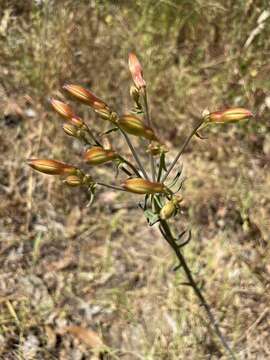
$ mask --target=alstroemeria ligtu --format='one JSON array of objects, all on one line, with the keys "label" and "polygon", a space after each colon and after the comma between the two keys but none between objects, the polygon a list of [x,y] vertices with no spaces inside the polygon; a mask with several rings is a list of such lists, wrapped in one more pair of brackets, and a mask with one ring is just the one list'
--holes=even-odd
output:
[{"label": "alstroemeria ligtu", "polygon": [[145,138],[149,140],[153,140],[158,141],[158,140],[153,130],[149,127],[144,124],[143,119],[142,121],[139,117],[132,115],[124,115],[119,118],[117,122],[120,127],[128,133],[136,136],[140,136]]},{"label": "alstroemeria ligtu", "polygon": [[117,158],[119,156],[118,155],[115,151],[111,150],[107,150],[102,147],[99,146],[95,146],[86,151],[86,152],[84,156],[85,161],[89,164],[92,165],[99,165],[108,162]]},{"label": "alstroemeria ligtu", "polygon": [[53,175],[72,175],[76,174],[79,170],[75,167],[71,165],[59,161],[48,159],[29,159],[27,162],[29,166],[38,171],[46,174]]},{"label": "alstroemeria ligtu", "polygon": [[129,59],[128,63],[129,65],[129,69],[131,73],[134,83],[138,89],[140,89],[146,86],[146,83],[143,77],[143,72],[142,67],[137,57],[134,53],[130,53],[129,55]]},{"label": "alstroemeria ligtu", "polygon": [[153,194],[160,193],[164,192],[166,188],[165,185],[159,182],[153,182],[140,178],[130,178],[132,179],[127,179],[122,185],[123,188],[130,192],[140,194]]},{"label": "alstroemeria ligtu", "polygon": [[213,123],[224,123],[235,122],[253,117],[254,117],[253,113],[249,110],[244,108],[230,108],[223,111],[219,111],[213,112],[207,115],[206,116],[206,122]]},{"label": "alstroemeria ligtu", "polygon": [[99,110],[108,109],[108,105],[102,100],[99,98],[93,93],[87,89],[79,85],[69,84],[67,84],[62,87],[67,91],[67,92],[73,96],[78,100],[84,103],[85,103],[91,107],[96,110]]}]

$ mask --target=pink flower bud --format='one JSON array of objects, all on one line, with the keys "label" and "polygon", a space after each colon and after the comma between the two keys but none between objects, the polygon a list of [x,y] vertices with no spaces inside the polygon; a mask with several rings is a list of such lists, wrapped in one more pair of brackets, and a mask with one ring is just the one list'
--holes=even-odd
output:
[{"label": "pink flower bud", "polygon": [[77,137],[78,135],[78,131],[77,127],[69,123],[65,123],[64,125],[63,123],[63,129],[66,134],[73,137]]},{"label": "pink flower bud", "polygon": [[252,112],[244,108],[230,108],[224,111],[219,111],[213,112],[207,115],[206,116],[206,121],[212,123],[223,123],[236,122],[241,120],[248,119],[254,116]]},{"label": "pink flower bud", "polygon": [[164,184],[157,182],[151,182],[147,180],[140,178],[134,178],[130,179],[127,179],[122,185],[123,188],[130,192],[140,194],[152,194],[164,192],[165,188]]},{"label": "pink flower bud", "polygon": [[58,114],[67,119],[72,119],[70,118],[75,117],[75,114],[72,109],[69,105],[61,101],[57,100],[51,97],[50,102],[53,108]]},{"label": "pink flower bud", "polygon": [[71,175],[67,177],[63,182],[70,186],[74,187],[79,186],[81,186],[83,183],[81,177],[75,175]]},{"label": "pink flower bud", "polygon": [[118,123],[120,127],[128,133],[136,136],[140,136],[150,140],[154,140],[158,141],[158,140],[153,130],[145,125],[143,121],[139,118],[133,115],[123,115],[122,117],[118,119]]},{"label": "pink flower bud", "polygon": [[27,162],[29,166],[38,171],[46,174],[53,175],[63,175],[65,174],[72,175],[77,173],[78,169],[71,165],[54,160],[46,159],[29,159]]},{"label": "pink flower bud", "polygon": [[144,79],[143,78],[143,72],[142,67],[137,57],[134,53],[130,53],[129,55],[129,59],[128,64],[129,62],[129,67],[134,83],[138,89],[140,89],[146,86],[146,83]]},{"label": "pink flower bud", "polygon": [[90,91],[86,89],[81,86],[72,84],[68,84],[63,86],[63,88],[80,101],[90,106],[96,110],[100,110],[108,108],[107,104]]},{"label": "pink flower bud", "polygon": [[88,163],[92,165],[99,165],[107,162],[117,158],[119,156],[118,155],[115,151],[111,150],[106,150],[102,147],[98,146],[95,146],[86,151],[84,158],[86,161]]}]

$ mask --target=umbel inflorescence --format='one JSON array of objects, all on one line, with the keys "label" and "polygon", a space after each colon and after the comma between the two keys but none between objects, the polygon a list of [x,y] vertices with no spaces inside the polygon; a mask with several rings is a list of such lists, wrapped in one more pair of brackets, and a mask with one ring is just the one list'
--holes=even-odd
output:
[{"label": "umbel inflorescence", "polygon": [[[108,187],[118,191],[125,191],[144,196],[145,201],[141,202],[141,196],[139,204],[145,215],[149,224],[159,223],[159,228],[164,238],[173,249],[179,261],[179,268],[184,270],[188,283],[193,289],[204,308],[213,327],[224,346],[233,358],[235,358],[228,344],[225,340],[213,316],[210,308],[195,281],[187,264],[182,252],[182,247],[188,243],[191,237],[190,231],[185,241],[183,239],[187,232],[183,230],[178,236],[174,235],[167,221],[168,219],[177,215],[181,206],[182,197],[179,193],[182,187],[181,169],[177,171],[173,178],[169,176],[174,168],[177,168],[178,162],[193,136],[201,137],[198,131],[212,124],[221,124],[240,121],[253,117],[252,112],[244,108],[230,108],[223,111],[208,112],[204,111],[199,122],[195,126],[173,160],[167,161],[168,151],[160,140],[150,116],[147,95],[147,86],[143,76],[142,68],[135,54],[131,53],[129,57],[129,67],[134,84],[130,89],[130,94],[134,102],[134,108],[129,113],[121,115],[117,113],[104,101],[90,91],[79,85],[69,84],[63,86],[64,90],[75,99],[87,105],[103,120],[111,124],[111,128],[103,134],[96,134],[74,111],[70,105],[56,99],[50,99],[51,106],[64,120],[63,129],[66,134],[79,140],[85,145],[84,160],[89,166],[89,174],[77,166],[50,159],[31,159],[27,162],[33,169],[51,175],[59,175],[65,184],[78,187],[82,186],[87,187],[92,201],[97,187]],[[117,174],[120,170],[126,177],[125,182],[109,184],[97,181],[91,172],[91,167],[100,166],[107,163],[112,163]],[[118,132],[123,137],[130,150],[133,160],[129,160],[113,148],[106,136],[116,137]],[[144,148],[145,158],[143,162],[132,142],[132,137],[140,138],[140,154]],[[149,167],[145,164],[149,157]]]}]

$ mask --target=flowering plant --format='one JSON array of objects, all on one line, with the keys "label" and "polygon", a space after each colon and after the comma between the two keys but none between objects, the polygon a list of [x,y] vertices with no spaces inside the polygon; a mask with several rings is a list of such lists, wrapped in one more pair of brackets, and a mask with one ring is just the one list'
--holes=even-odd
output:
[{"label": "flowering plant", "polygon": [[[144,196],[143,201],[139,201],[139,206],[143,211],[149,225],[158,224],[161,233],[174,252],[180,264],[175,269],[183,269],[187,279],[185,284],[192,287],[201,304],[204,308],[212,326],[231,358],[235,358],[214,317],[213,312],[196,282],[188,265],[182,250],[189,242],[191,238],[191,230],[185,230],[176,236],[168,220],[176,216],[180,211],[183,198],[180,194],[183,183],[181,168],[172,176],[172,172],[177,166],[179,159],[194,136],[202,137],[197,131],[211,124],[219,124],[235,122],[253,117],[252,113],[244,108],[231,108],[224,111],[210,112],[206,110],[183,144],[173,161],[168,161],[167,150],[160,140],[152,122],[148,106],[147,89],[146,82],[143,77],[142,67],[135,54],[131,53],[129,57],[129,67],[134,84],[129,91],[134,103],[134,108],[130,113],[122,115],[117,114],[108,104],[90,91],[79,85],[68,84],[63,87],[66,92],[76,99],[92,108],[99,117],[113,126],[107,132],[98,135],[88,126],[84,120],[77,116],[70,105],[55,99],[50,100],[53,109],[65,120],[63,127],[65,133],[81,141],[85,147],[84,161],[90,166],[100,166],[106,163],[111,163],[115,165],[116,173],[122,171],[127,178],[120,184],[115,183],[110,184],[99,181],[79,167],[48,159],[28,159],[28,164],[36,170],[46,174],[62,176],[64,183],[70,186],[86,186],[90,195],[90,204],[93,200],[96,190],[101,187],[107,187],[119,191],[129,192]],[[129,160],[113,148],[107,137],[108,134],[116,136],[116,133],[122,134],[130,150],[133,160]],[[131,141],[131,135],[141,139],[142,146],[140,147],[150,159],[150,171]]]}]

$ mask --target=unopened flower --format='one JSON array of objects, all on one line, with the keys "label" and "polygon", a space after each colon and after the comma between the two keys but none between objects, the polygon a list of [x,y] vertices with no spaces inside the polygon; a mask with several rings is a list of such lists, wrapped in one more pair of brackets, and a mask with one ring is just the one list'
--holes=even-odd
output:
[{"label": "unopened flower", "polygon": [[115,151],[111,150],[107,150],[102,147],[98,146],[95,146],[86,151],[84,158],[86,161],[88,163],[92,165],[99,165],[115,159],[119,156],[118,155]]},{"label": "unopened flower", "polygon": [[128,133],[136,136],[140,136],[150,140],[156,140],[157,142],[157,138],[153,130],[145,125],[143,121],[139,118],[133,115],[125,115],[118,119],[118,123],[120,127]]},{"label": "unopened flower", "polygon": [[160,218],[164,220],[167,219],[168,219],[175,213],[176,207],[173,201],[168,201],[162,208],[160,211]]},{"label": "unopened flower", "polygon": [[80,101],[87,104],[96,110],[107,109],[108,107],[106,103],[90,91],[79,85],[69,84],[63,86],[63,88]]},{"label": "unopened flower", "polygon": [[129,62],[128,60],[129,65],[129,69],[131,73],[134,83],[138,89],[140,89],[146,86],[146,83],[144,79],[143,78],[143,72],[142,67],[137,57],[134,53],[130,53],[129,56]]},{"label": "unopened flower", "polygon": [[253,113],[249,110],[244,108],[230,108],[224,111],[219,111],[213,112],[207,115],[206,116],[206,121],[210,123],[224,123],[235,122],[253,117],[254,117]]},{"label": "unopened flower", "polygon": [[87,127],[83,121],[82,119],[77,116],[75,116],[71,118],[70,121],[72,124],[78,128],[83,128],[81,127],[87,128]]},{"label": "unopened flower", "polygon": [[71,107],[67,104],[63,102],[53,98],[52,99],[51,97],[50,102],[53,108],[58,114],[67,119],[70,119],[76,116],[74,112]]},{"label": "unopened flower", "polygon": [[179,204],[182,200],[182,198],[178,196],[178,197],[176,196],[174,197],[164,205],[160,211],[160,218],[164,220],[167,219],[171,218],[175,213],[179,205]]},{"label": "unopened flower", "polygon": [[65,123],[64,125],[63,123],[63,129],[66,134],[70,136],[77,137],[78,135],[78,131],[77,127],[69,123]]},{"label": "unopened flower", "polygon": [[126,189],[127,191],[139,194],[152,194],[164,192],[165,188],[164,184],[157,182],[153,182],[140,178],[130,178],[132,179],[127,179],[122,185],[122,187]]},{"label": "unopened flower", "polygon": [[27,162],[29,166],[38,171],[46,174],[55,175],[65,175],[63,174],[72,175],[78,173],[78,169],[71,165],[54,160],[46,159],[29,159]]},{"label": "unopened flower", "polygon": [[107,120],[113,122],[115,122],[115,119],[112,112],[107,108],[103,109],[95,109],[95,111],[102,119]]},{"label": "unopened flower", "polygon": [[71,175],[67,177],[63,182],[70,186],[74,187],[79,186],[83,185],[82,184],[82,180],[81,177],[75,175]]}]

